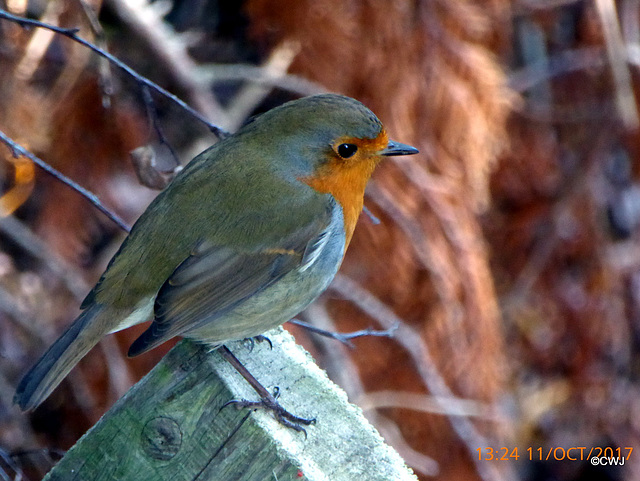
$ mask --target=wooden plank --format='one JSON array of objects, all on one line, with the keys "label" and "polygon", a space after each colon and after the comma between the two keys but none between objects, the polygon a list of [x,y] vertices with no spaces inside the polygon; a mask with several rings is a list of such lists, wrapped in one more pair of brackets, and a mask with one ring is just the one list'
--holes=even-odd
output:
[{"label": "wooden plank", "polygon": [[417,480],[394,450],[385,444],[377,432],[364,418],[360,409],[348,403],[344,392],[331,382],[305,351],[282,328],[268,333],[273,349],[266,343],[257,344],[252,352],[244,343],[230,343],[229,348],[268,389],[279,385],[282,405],[295,415],[316,418],[317,424],[307,427],[307,435],[282,426],[269,413],[222,406],[231,399],[258,399],[246,381],[215,351],[208,353],[206,348],[183,340],[144,378],[137,384],[73,447],[47,476],[44,480],[261,480],[347,480]]}]

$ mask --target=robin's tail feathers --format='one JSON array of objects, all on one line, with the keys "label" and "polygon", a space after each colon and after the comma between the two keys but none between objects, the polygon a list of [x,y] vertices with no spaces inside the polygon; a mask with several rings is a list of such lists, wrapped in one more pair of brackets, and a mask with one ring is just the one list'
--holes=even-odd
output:
[{"label": "robin's tail feathers", "polygon": [[85,310],[45,353],[23,378],[18,386],[14,398],[14,403],[18,404],[23,410],[30,410],[34,409],[45,400],[71,370],[103,336],[92,331],[103,329],[100,323],[92,322],[102,310],[101,306],[93,305]]}]

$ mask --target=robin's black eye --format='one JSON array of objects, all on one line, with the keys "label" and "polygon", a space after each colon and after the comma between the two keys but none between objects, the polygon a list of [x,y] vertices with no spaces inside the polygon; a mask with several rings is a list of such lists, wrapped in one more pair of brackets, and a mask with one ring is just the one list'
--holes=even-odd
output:
[{"label": "robin's black eye", "polygon": [[356,152],[358,148],[355,144],[343,143],[344,144],[340,144],[337,148],[337,153],[343,158],[349,158],[353,156]]}]

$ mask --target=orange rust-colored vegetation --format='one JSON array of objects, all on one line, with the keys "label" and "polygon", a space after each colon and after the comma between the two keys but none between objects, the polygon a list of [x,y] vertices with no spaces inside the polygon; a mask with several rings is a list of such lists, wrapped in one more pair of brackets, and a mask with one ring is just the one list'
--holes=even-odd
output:
[{"label": "orange rust-colored vegetation", "polygon": [[[115,32],[108,48],[212,116],[212,121],[235,126],[239,113],[257,112],[300,94],[325,89],[356,97],[375,111],[393,140],[417,146],[421,154],[380,163],[363,201],[381,224],[364,215],[359,218],[342,270],[329,291],[302,316],[322,327],[343,331],[399,324],[393,339],[371,337],[354,340],[356,350],[320,340],[297,328],[291,329],[423,480],[639,479],[636,457],[615,473],[592,467],[586,460],[554,463],[528,461],[528,448],[564,446],[639,446],[640,428],[637,421],[639,332],[640,142],[637,121],[637,68],[632,63],[640,16],[636,2],[620,2],[612,17],[604,2],[421,1],[249,0],[198,18],[179,1],[152,31],[164,35],[162,42],[117,12],[121,0],[113,0],[102,19]],[[105,204],[132,222],[153,195],[138,185],[127,159],[130,149],[159,141],[145,118],[138,86],[114,71],[109,74],[95,58],[66,39],[43,36],[4,22],[0,23],[0,129],[85,186],[97,192]],[[11,386],[73,316],[83,293],[93,284],[122,236],[83,200],[36,169],[34,181],[17,173],[23,167],[9,160],[10,152],[0,145],[2,190],[15,213],[0,223],[0,386]],[[51,464],[43,455],[23,456],[18,452],[38,446],[66,450],[169,346],[130,361],[124,355],[138,332],[125,331],[103,341],[41,409],[28,419],[11,408],[11,391],[0,388],[0,447],[37,479]],[[213,141],[181,114],[156,98],[160,125],[183,160]],[[55,0],[31,14],[66,27],[80,27],[82,36],[98,41],[99,35],[78,3]],[[520,462],[479,460],[478,448],[519,448]],[[318,188],[336,193],[342,203],[357,206],[343,191],[343,177],[313,179]],[[170,29],[200,32],[189,46]],[[225,80],[208,81],[194,65],[202,64]],[[105,79],[116,91],[105,99]],[[349,232],[356,224],[356,214],[347,216]],[[0,456],[0,469],[12,475]]]}]

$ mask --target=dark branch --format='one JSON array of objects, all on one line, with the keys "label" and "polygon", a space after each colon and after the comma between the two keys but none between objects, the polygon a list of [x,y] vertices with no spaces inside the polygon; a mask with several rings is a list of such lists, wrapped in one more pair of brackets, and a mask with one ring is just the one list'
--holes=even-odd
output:
[{"label": "dark branch", "polygon": [[157,135],[161,145],[165,146],[168,150],[174,163],[174,168],[179,167],[181,164],[177,154],[167,139],[161,126],[159,120],[158,115],[153,98],[147,86],[142,86],[142,93],[143,99],[150,122]]},{"label": "dark branch", "polygon": [[0,19],[9,20],[23,27],[37,27],[46,29],[66,37],[90,49],[124,71],[140,84],[146,86],[168,98],[207,126],[214,134],[220,138],[226,137],[231,134],[225,130],[211,123],[201,114],[192,108],[183,101],[163,88],[146,78],[140,75],[127,65],[108,52],[85,40],[77,36],[78,28],[64,28],[44,23],[39,21],[13,15],[4,10],[0,9]]},{"label": "dark branch", "polygon": [[7,145],[14,157],[18,157],[22,156],[27,158],[46,172],[67,185],[86,198],[99,210],[114,222],[127,233],[130,231],[130,227],[118,216],[105,207],[99,200],[96,195],[82,187],[18,144],[5,134],[4,132],[0,131],[0,140]]}]

